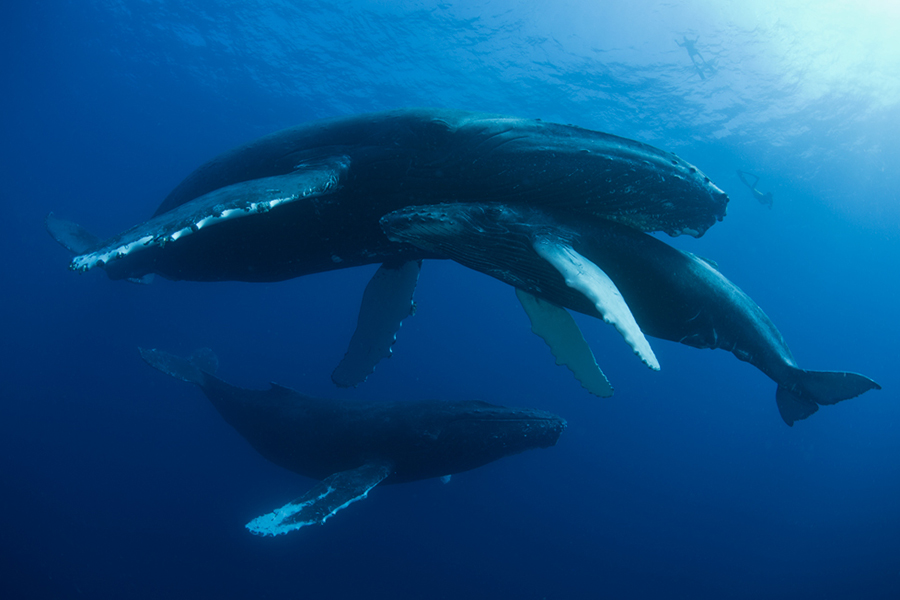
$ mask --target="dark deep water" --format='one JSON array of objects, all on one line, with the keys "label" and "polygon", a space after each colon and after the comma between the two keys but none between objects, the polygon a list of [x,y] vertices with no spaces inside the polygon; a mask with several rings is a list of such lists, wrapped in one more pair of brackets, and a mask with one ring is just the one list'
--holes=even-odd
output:
[{"label": "dark deep water", "polygon": [[[1,8],[2,82],[0,127],[4,333],[0,345],[0,512],[5,516],[0,547],[0,595],[6,598],[639,598],[900,598],[900,379],[897,374],[900,145],[899,13],[892,5],[827,3],[611,2],[426,2],[96,1],[34,1]],[[761,305],[781,330],[802,367],[863,372],[885,388],[828,408],[788,429],[777,415],[772,381],[732,356],[650,339],[663,368],[658,374],[645,369],[611,328],[596,320],[578,319],[617,394],[603,401],[585,393],[534,335],[510,287],[449,262],[426,262],[416,294],[418,313],[404,324],[393,354],[359,390],[337,390],[328,379],[354,329],[361,292],[375,267],[332,272],[275,284],[155,282],[143,287],[67,271],[67,255],[42,229],[49,210],[108,236],[149,217],[171,188],[199,164],[234,145],[306,120],[405,106],[439,106],[534,117],[616,133],[671,150],[698,166],[732,196],[728,217],[700,239],[666,240],[709,258]],[[202,345],[216,350],[225,380],[253,388],[274,380],[307,393],[333,397],[475,399],[551,410],[570,422],[558,446],[509,458],[452,478],[379,488],[322,526],[268,539],[251,536],[243,524],[299,495],[314,483],[263,461],[223,422],[197,390],[156,373],[139,359],[137,345],[185,354]],[[760,189],[774,192],[774,208],[759,205],[734,175],[737,168],[760,175]],[[697,38],[698,59],[675,42]]]}]

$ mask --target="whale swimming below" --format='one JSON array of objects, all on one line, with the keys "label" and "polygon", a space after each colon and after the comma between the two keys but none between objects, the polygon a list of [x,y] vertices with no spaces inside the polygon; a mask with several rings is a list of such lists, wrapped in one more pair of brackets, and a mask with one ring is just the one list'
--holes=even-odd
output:
[{"label": "whale swimming below", "polygon": [[[378,220],[395,210],[439,203],[501,203],[508,206],[534,208],[584,221],[609,220],[639,230],[699,236],[724,217],[728,197],[700,171],[675,155],[632,140],[577,127],[511,117],[442,109],[406,109],[310,123],[268,135],[218,156],[189,174],[165,199],[150,220],[103,241],[81,227],[50,214],[45,224],[55,239],[76,255],[69,266],[79,273],[100,267],[112,278],[138,281],[153,273],[172,280],[215,281],[277,281],[328,270],[377,263],[381,265],[365,291],[357,328],[345,357],[331,378],[340,386],[354,386],[365,380],[379,360],[389,356],[402,320],[410,314],[421,262],[425,258],[443,258],[414,245],[388,238]],[[659,367],[625,305],[616,302],[612,320],[650,367]]]},{"label": "whale swimming below", "polygon": [[[546,340],[560,364],[566,364],[587,389],[602,397],[612,391],[574,322],[562,307],[607,320],[615,319],[616,304],[608,299],[617,296],[635,318],[622,335],[645,334],[699,348],[721,348],[752,364],[777,383],[776,402],[783,420],[789,425],[816,412],[820,405],[833,404],[881,387],[867,377],[855,373],[811,371],[800,369],[777,327],[752,299],[724,276],[711,262],[674,248],[652,236],[611,221],[587,221],[537,209],[506,206],[499,204],[459,203],[401,209],[382,218],[382,223],[389,237],[447,257],[514,286],[536,332]],[[612,286],[604,299],[595,292],[604,285]],[[641,356],[652,356],[650,349],[644,349]]]},{"label": "whale swimming below", "polygon": [[200,350],[187,360],[158,350],[139,350],[147,363],[172,377],[198,385],[223,418],[262,456],[287,470],[322,481],[300,497],[273,512],[252,520],[246,527],[255,534],[272,535],[287,533],[308,525],[322,524],[339,510],[364,497],[378,484],[402,483],[457,474],[524,451],[554,446],[567,424],[562,418],[547,412],[524,408],[509,408],[478,401],[419,401],[363,402],[313,398],[273,383],[269,390],[250,390],[229,385],[214,375],[218,361],[209,349]]}]

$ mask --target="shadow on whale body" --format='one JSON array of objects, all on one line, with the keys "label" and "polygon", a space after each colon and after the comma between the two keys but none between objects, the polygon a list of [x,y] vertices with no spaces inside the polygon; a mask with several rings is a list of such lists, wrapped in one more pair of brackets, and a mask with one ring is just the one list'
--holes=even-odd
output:
[{"label": "shadow on whale body", "polygon": [[525,209],[497,204],[475,204],[469,203],[407,208],[383,217],[382,224],[390,237],[441,255],[515,286],[536,330],[547,341],[560,363],[568,365],[586,388],[604,396],[608,386],[593,387],[585,378],[604,379],[581,335],[570,334],[565,337],[544,334],[542,325],[552,319],[554,323],[567,318],[561,306],[614,323],[649,365],[653,352],[642,344],[643,334],[700,348],[724,349],[755,366],[777,383],[776,402],[783,420],[789,425],[814,413],[820,405],[833,404],[881,387],[866,376],[853,373],[800,370],[780,332],[760,307],[707,260],[674,248],[649,235],[614,222],[600,220],[586,221],[536,209]]},{"label": "shadow on whale body", "polygon": [[383,264],[365,296],[356,339],[332,379],[340,386],[354,386],[363,381],[382,357],[389,356],[400,321],[409,314],[421,258],[440,258],[416,246],[388,239],[378,223],[382,216],[405,207],[446,202],[501,202],[513,206],[543,208],[585,220],[608,219],[645,231],[699,236],[724,217],[728,198],[701,171],[671,153],[610,134],[529,119],[445,109],[407,109],[314,122],[277,132],[228,151],[196,169],[169,194],[151,219],[105,241],[51,214],[45,224],[53,237],[76,255],[69,266],[79,273],[101,267],[111,278],[141,281],[153,273],[172,280],[269,282],[335,269],[377,263]]},{"label": "shadow on whale body", "polygon": [[354,501],[365,498],[369,490],[379,484],[401,483],[461,473],[523,451],[554,446],[567,424],[562,418],[547,412],[524,408],[508,408],[477,401],[450,402],[426,401],[363,402],[313,398],[273,383],[269,390],[249,390],[230,385],[213,375],[218,365],[214,354],[206,349],[198,351],[188,360],[156,350],[139,350],[146,363],[175,378],[198,385],[224,419],[262,456],[285,469],[322,481],[310,491],[272,513],[254,519],[247,526],[253,533],[267,535],[286,533],[308,525],[319,524]]}]

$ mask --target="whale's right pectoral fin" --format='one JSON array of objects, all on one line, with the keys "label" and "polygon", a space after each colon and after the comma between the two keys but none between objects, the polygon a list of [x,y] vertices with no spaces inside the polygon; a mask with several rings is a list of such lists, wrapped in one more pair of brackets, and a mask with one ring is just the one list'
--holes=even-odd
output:
[{"label": "whale's right pectoral fin", "polygon": [[[344,157],[334,157],[321,163],[301,167],[291,173],[243,181],[216,189],[173,208],[102,242],[77,253],[70,265],[71,270],[82,272],[133,256],[165,250],[170,243],[180,247],[179,240],[206,236],[210,230],[217,231],[226,223],[231,223],[271,212],[274,218],[288,206],[309,203],[316,199],[323,200],[338,189],[343,175],[349,167],[349,161]],[[86,239],[82,228],[57,219],[48,219],[48,229],[53,237],[68,247],[72,244],[75,248]]]},{"label": "whale's right pectoral fin", "polygon": [[660,370],[659,363],[649,344],[618,289],[606,273],[590,260],[580,254],[564,241],[547,236],[542,236],[534,241],[534,248],[537,253],[559,271],[568,286],[580,292],[591,301],[606,323],[612,324],[619,332],[628,344],[647,366],[654,370]]},{"label": "whale's right pectoral fin", "polygon": [[45,222],[45,226],[48,232],[57,242],[75,255],[84,254],[92,248],[98,246],[102,243],[101,239],[87,231],[81,226],[75,223],[58,218],[52,212],[47,215]]},{"label": "whale's right pectoral fin", "polygon": [[293,531],[308,525],[322,524],[330,517],[353,502],[365,498],[369,490],[389,476],[393,470],[392,465],[387,462],[371,462],[355,469],[336,473],[325,479],[305,494],[273,512],[256,518],[245,526],[253,533],[261,535],[277,535]]},{"label": "whale's right pectoral fin", "polygon": [[610,277],[596,264],[575,250],[572,245],[577,236],[577,226],[563,227],[547,212],[498,204],[462,203],[449,203],[434,205],[412,206],[385,215],[379,220],[389,240],[411,244],[417,247],[454,260],[470,268],[486,273],[520,289],[527,289],[540,295],[542,290],[554,290],[561,275],[566,287],[581,294],[592,304],[604,321],[613,325],[638,356],[652,369],[659,370],[659,364],[650,346],[620,292]]},{"label": "whale's right pectoral fin", "polygon": [[564,308],[536,297],[526,291],[516,288],[516,294],[531,321],[532,331],[545,341],[556,359],[557,364],[566,366],[585,389],[591,393],[601,397],[613,396],[613,388],[598,365],[590,348],[573,318]]},{"label": "whale's right pectoral fin", "polygon": [[341,387],[353,387],[363,382],[372,373],[378,362],[391,356],[391,348],[404,319],[414,313],[413,295],[421,267],[420,259],[398,263],[381,265],[366,287],[360,309],[357,326],[344,357],[332,374],[333,383]]}]

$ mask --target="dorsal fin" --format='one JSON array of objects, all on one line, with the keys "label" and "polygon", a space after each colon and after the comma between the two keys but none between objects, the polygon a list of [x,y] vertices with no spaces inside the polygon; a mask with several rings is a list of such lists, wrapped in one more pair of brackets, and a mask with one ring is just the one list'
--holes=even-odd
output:
[{"label": "dorsal fin", "polygon": [[716,261],[693,253],[688,251],[681,251],[699,261],[705,263],[716,271],[720,271],[719,267]]}]

